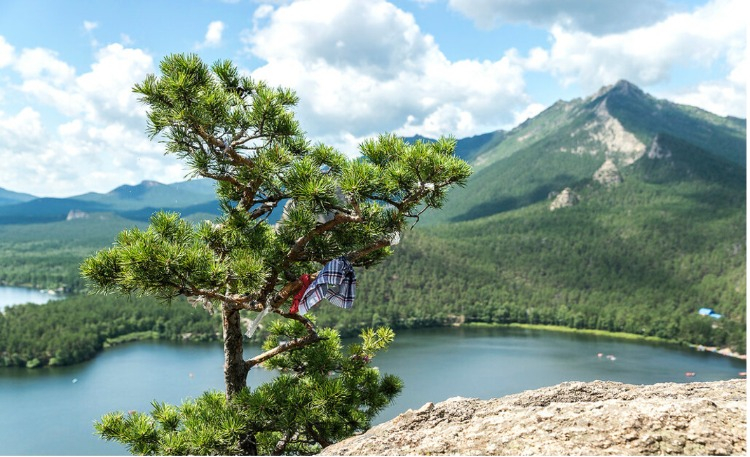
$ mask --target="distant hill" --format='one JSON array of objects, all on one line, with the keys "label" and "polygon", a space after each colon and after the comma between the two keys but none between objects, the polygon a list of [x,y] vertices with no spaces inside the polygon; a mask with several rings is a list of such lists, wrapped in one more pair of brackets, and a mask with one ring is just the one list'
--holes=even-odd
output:
[{"label": "distant hill", "polygon": [[213,181],[208,179],[198,179],[189,181],[166,185],[153,181],[144,181],[137,185],[122,185],[105,194],[92,192],[68,198],[25,198],[0,206],[0,224],[46,223],[65,220],[71,217],[82,217],[90,213],[107,212],[117,214],[125,218],[138,221],[147,221],[151,214],[160,209],[179,212],[185,217],[198,213],[219,214],[219,208],[215,194]]},{"label": "distant hill", "polygon": [[0,206],[4,205],[11,204],[28,201],[35,199],[36,197],[32,195],[28,194],[15,192],[0,188]]},{"label": "distant hill", "polygon": [[[498,145],[505,137],[508,133],[502,130],[478,135],[457,140],[455,154],[468,162],[472,162],[476,157],[490,150]],[[409,143],[415,143],[416,141],[433,142],[437,140],[419,135],[409,137],[404,137],[404,140]]]}]

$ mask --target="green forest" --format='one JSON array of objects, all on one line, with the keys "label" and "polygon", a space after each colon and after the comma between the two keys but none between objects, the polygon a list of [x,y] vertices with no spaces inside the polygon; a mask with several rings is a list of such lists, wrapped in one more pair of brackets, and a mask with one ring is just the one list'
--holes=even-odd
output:
[{"label": "green forest", "polygon": [[[590,187],[582,192],[583,202],[577,206],[551,212],[545,203],[473,221],[425,228],[407,233],[398,253],[381,266],[361,274],[360,304],[350,313],[341,313],[331,307],[321,310],[321,323],[342,329],[385,323],[397,328],[450,324],[458,322],[530,323],[623,332],[709,346],[728,346],[745,353],[746,278],[744,213],[730,208],[744,205],[745,194],[715,193],[716,201],[695,202],[694,186],[686,183],[666,187],[630,180],[615,190],[603,191]],[[697,311],[706,306],[723,315],[720,321],[698,315]],[[685,224],[684,212],[691,212],[691,224]]]},{"label": "green forest", "polygon": [[178,341],[200,341],[217,340],[221,327],[217,317],[210,315],[201,308],[195,309],[182,298],[167,305],[152,298],[135,298],[94,295],[76,295],[65,300],[53,301],[43,305],[30,304],[11,306],[0,313],[0,366],[21,366],[30,367],[68,365],[90,359],[105,347],[133,339],[154,338]]},{"label": "green forest", "polygon": [[145,227],[145,223],[132,221],[107,213],[93,214],[90,218],[50,223],[0,225],[0,284],[55,290],[59,289],[75,293],[84,291],[86,285],[79,271],[80,264],[85,257],[112,244],[117,233],[126,228]]}]

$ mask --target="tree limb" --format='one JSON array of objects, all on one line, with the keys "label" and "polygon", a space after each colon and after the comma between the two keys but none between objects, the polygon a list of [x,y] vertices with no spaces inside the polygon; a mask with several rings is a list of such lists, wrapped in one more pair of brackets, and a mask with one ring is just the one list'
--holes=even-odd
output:
[{"label": "tree limb", "polygon": [[317,226],[305,235],[296,240],[294,245],[287,253],[284,261],[282,265],[282,270],[287,268],[302,252],[307,244],[315,237],[332,229],[339,225],[349,222],[362,222],[363,218],[360,216],[355,216],[337,211],[333,218],[333,219]]},{"label": "tree limb", "polygon": [[260,354],[253,358],[245,361],[245,366],[248,371],[253,367],[277,355],[288,351],[306,346],[317,342],[324,339],[314,332],[304,337],[294,339],[290,341],[280,343],[279,345],[272,349]]}]

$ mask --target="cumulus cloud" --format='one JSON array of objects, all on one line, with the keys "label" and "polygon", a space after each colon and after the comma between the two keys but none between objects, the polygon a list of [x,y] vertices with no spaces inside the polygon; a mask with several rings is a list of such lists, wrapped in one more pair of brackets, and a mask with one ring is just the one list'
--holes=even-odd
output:
[{"label": "cumulus cloud", "polygon": [[95,61],[88,72],[75,76],[75,70],[70,66],[58,60],[46,50],[24,51],[15,66],[24,79],[20,87],[22,91],[68,116],[82,115],[90,122],[102,123],[107,122],[142,121],[143,110],[132,91],[133,83],[143,79],[147,73],[153,71],[153,58],[141,50],[124,47],[120,44],[115,43],[102,48],[97,52]]},{"label": "cumulus cloud", "polygon": [[666,0],[631,0],[627,1],[617,0],[537,0],[529,1],[507,0],[448,0],[449,7],[459,12],[472,20],[481,28],[491,28],[507,23],[524,23],[539,27],[547,28],[553,25],[561,25],[568,29],[583,31],[597,35],[620,32],[652,23],[665,18],[672,11]]},{"label": "cumulus cloud", "polygon": [[548,107],[544,105],[539,103],[531,103],[523,109],[519,111],[514,111],[514,124],[520,124],[529,119],[533,118],[539,114]]},{"label": "cumulus cloud", "polygon": [[56,86],[60,86],[71,81],[75,74],[75,69],[68,64],[58,59],[56,53],[46,49],[38,48],[33,49],[24,49],[14,64],[14,68],[21,76],[24,80],[33,79],[44,79]]},{"label": "cumulus cloud", "polygon": [[298,111],[303,128],[316,139],[333,135],[331,126],[349,133],[349,140],[387,131],[408,135],[418,133],[429,136],[452,134],[461,137],[496,129],[514,121],[509,109],[527,105],[521,66],[511,54],[496,61],[465,60],[453,62],[448,60],[430,35],[422,32],[412,15],[383,0],[363,1],[349,0],[333,2],[322,0],[302,0],[275,9],[265,5],[258,8],[254,16],[255,29],[244,33],[244,40],[253,55],[267,63],[253,71],[253,77],[295,89],[302,99]]},{"label": "cumulus cloud", "polygon": [[14,47],[7,42],[4,37],[0,35],[0,68],[10,65],[14,58]]},{"label": "cumulus cloud", "polygon": [[[163,157],[163,146],[145,136],[145,112],[132,91],[132,85],[154,70],[152,57],[141,50],[124,47],[120,44],[112,44],[97,50],[94,62],[88,71],[78,75],[74,67],[63,61],[52,51],[39,48],[21,50],[10,65],[21,82],[12,88],[34,99],[37,107],[25,107],[14,113],[0,113],[0,187],[45,196],[69,196],[79,192],[84,182],[87,189],[105,192],[125,182],[135,183],[147,178],[170,182],[184,179],[185,173],[183,166],[171,157]],[[60,123],[50,122],[60,118],[67,119]]]},{"label": "cumulus cloud", "polygon": [[733,68],[725,79],[708,81],[703,82],[694,87],[678,92],[664,93],[665,97],[680,103],[699,107],[720,115],[728,115],[747,118],[747,81],[749,80],[747,55],[743,54],[736,59],[728,59]]},{"label": "cumulus cloud", "polygon": [[226,25],[221,21],[212,21],[208,26],[207,31],[204,38],[204,41],[196,46],[197,48],[212,47],[220,46],[222,39],[223,32]]}]

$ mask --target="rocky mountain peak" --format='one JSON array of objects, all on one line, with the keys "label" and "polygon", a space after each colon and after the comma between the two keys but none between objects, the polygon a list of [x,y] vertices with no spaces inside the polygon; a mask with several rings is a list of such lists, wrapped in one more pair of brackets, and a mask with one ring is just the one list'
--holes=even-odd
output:
[{"label": "rocky mountain peak", "polygon": [[615,85],[611,86],[610,93],[615,94],[637,96],[641,96],[645,95],[643,91],[637,86],[633,84],[628,81],[623,79],[618,81]]},{"label": "rocky mountain peak", "polygon": [[586,153],[593,155],[603,151],[606,158],[624,166],[631,164],[640,158],[646,151],[646,145],[642,142],[631,132],[625,128],[618,118],[612,115],[608,106],[609,98],[605,96],[599,98],[593,108],[594,118],[572,133],[570,138],[575,138],[578,144],[577,148],[571,152],[581,154]]},{"label": "rocky mountain peak", "polygon": [[607,98],[611,96],[629,97],[633,97],[637,98],[646,97],[646,94],[636,85],[628,81],[623,79],[612,85],[603,86],[598,91],[588,98],[588,100],[596,100],[602,98]]}]

